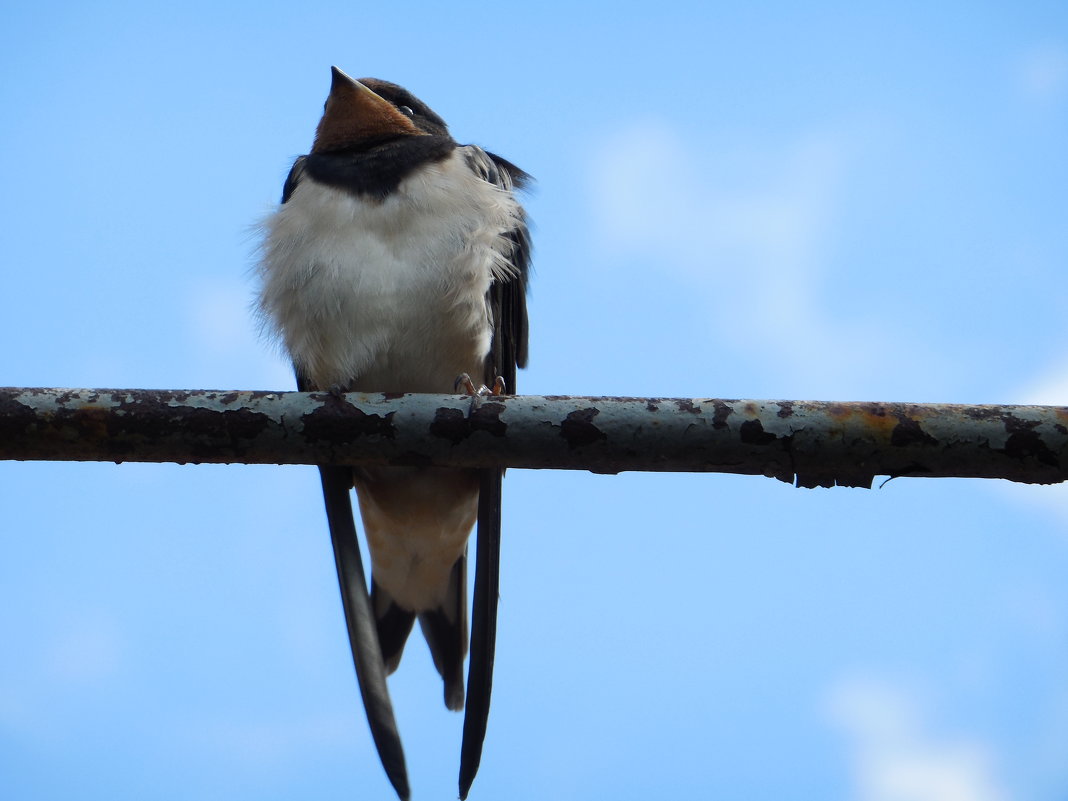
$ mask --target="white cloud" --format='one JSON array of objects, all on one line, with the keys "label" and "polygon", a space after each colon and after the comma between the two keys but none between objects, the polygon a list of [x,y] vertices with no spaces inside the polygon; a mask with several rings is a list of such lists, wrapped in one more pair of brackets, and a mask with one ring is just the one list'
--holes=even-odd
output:
[{"label": "white cloud", "polygon": [[853,771],[854,787],[853,798],[857,801],[1008,801],[1009,797],[997,781],[995,760],[990,747],[975,738],[945,738],[932,733],[919,697],[897,686],[868,678],[850,678],[835,686],[828,695],[828,711],[832,721],[846,736]]},{"label": "white cloud", "polygon": [[1033,48],[1020,59],[1017,68],[1017,76],[1020,88],[1025,97],[1040,102],[1055,102],[1065,97],[1068,92],[1068,48],[1063,45],[1051,43]]},{"label": "white cloud", "polygon": [[242,281],[202,281],[197,287],[190,303],[189,315],[194,337],[200,346],[213,352],[228,355],[242,352],[253,348],[256,343],[256,324],[251,314],[252,292],[250,285]]},{"label": "white cloud", "polygon": [[836,326],[826,307],[825,266],[830,263],[844,201],[844,183],[858,147],[858,136],[851,130],[821,130],[782,144],[688,142],[666,122],[646,121],[632,124],[601,143],[590,178],[591,200],[603,251],[613,260],[635,255],[690,282],[706,297],[718,341],[754,354],[754,358],[773,358],[780,369],[791,369],[816,385],[871,365],[870,343],[880,338],[876,332]]},{"label": "white cloud", "polygon": [[[844,145],[832,135],[813,135],[788,147],[782,152],[734,152],[703,156],[666,123],[643,121],[621,131],[600,149],[592,178],[596,196],[594,205],[605,247],[628,253],[639,247],[663,258],[663,267],[714,281],[735,275],[748,278],[756,267],[756,280],[771,277],[803,282],[794,267],[810,273],[818,269],[829,218],[836,203],[837,187],[846,155]],[[739,162],[746,162],[745,174],[733,179],[722,173]]]},{"label": "white cloud", "polygon": [[1051,366],[1031,382],[1030,386],[1024,388],[1019,396],[1023,398],[1022,403],[1031,404],[1068,406],[1068,356]]}]

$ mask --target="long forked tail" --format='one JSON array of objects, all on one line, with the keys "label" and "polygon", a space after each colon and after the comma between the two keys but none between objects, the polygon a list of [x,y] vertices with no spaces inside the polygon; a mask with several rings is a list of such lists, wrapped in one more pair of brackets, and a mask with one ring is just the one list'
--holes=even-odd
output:
[{"label": "long forked tail", "polygon": [[352,485],[352,468],[321,466],[320,471],[329,526],[339,581],[344,613],[357,677],[371,732],[383,766],[389,779],[401,801],[408,801],[410,794],[404,755],[386,683],[386,673],[375,625],[375,620],[366,586],[362,561],[357,543],[349,491]]},{"label": "long forked tail", "polygon": [[480,470],[480,493],[479,498],[476,555],[476,569],[472,617],[471,653],[468,680],[468,699],[464,722],[459,779],[459,799],[466,799],[480,764],[483,744],[487,728],[492,683],[499,590],[499,574],[501,519],[501,498],[503,471],[497,467]]}]

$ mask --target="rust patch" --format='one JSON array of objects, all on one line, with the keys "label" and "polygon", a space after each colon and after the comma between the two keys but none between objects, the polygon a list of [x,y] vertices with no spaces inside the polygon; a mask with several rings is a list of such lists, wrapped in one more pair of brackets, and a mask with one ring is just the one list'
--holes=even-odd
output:
[{"label": "rust patch", "polygon": [[677,409],[681,412],[688,412],[694,414],[701,414],[702,410],[699,405],[695,406],[692,400],[688,399],[680,399],[675,401]]},{"label": "rust patch", "polygon": [[[108,449],[111,455],[134,454],[143,449],[147,443],[181,439],[189,443],[193,462],[202,455],[205,459],[213,459],[221,455],[241,456],[245,442],[255,439],[270,423],[269,418],[257,412],[240,408],[224,411],[189,407],[183,404],[177,408],[171,405],[172,400],[181,397],[188,397],[188,393],[138,393],[121,405],[123,409],[138,415],[143,422],[129,428],[123,415],[106,415]],[[83,407],[70,415],[76,425],[99,424],[96,414],[103,416],[105,409],[91,410]],[[197,445],[201,441],[207,442],[222,435],[229,439],[229,449]],[[141,410],[151,410],[145,415]]]},{"label": "rust patch", "polygon": [[727,420],[733,412],[733,408],[727,403],[721,400],[713,400],[713,412],[712,421],[713,429],[720,430],[728,427]]},{"label": "rust patch", "polygon": [[8,392],[0,392],[0,438],[6,442],[21,441],[22,437],[33,429],[38,420],[33,408],[17,400],[16,393]]},{"label": "rust patch", "polygon": [[761,422],[759,419],[743,421],[739,429],[739,435],[741,442],[747,444],[764,446],[776,441],[778,439],[777,435],[765,431]]},{"label": "rust patch", "polygon": [[1058,468],[1060,467],[1060,460],[1034,429],[1040,424],[1036,421],[1025,421],[1009,415],[1005,420],[1005,428],[1010,434],[1002,451],[1007,455],[1016,459],[1033,459],[1042,464]]},{"label": "rust patch", "polygon": [[467,417],[462,410],[448,407],[440,407],[435,412],[434,418],[429,427],[429,433],[433,436],[449,440],[454,446],[465,439],[471,434],[471,427]]},{"label": "rust patch", "polygon": [[368,414],[332,394],[316,396],[323,399],[322,405],[317,409],[303,416],[304,437],[309,442],[326,440],[337,443],[347,443],[365,437],[381,437],[391,440],[395,438],[395,430],[393,424],[394,411],[384,415]]},{"label": "rust patch", "polygon": [[507,424],[500,420],[500,416],[506,409],[505,404],[497,402],[483,402],[478,408],[474,409],[470,415],[470,427],[472,432],[483,431],[497,437],[504,437],[507,432]]},{"label": "rust patch", "polygon": [[779,401],[779,410],[777,414],[778,418],[786,418],[792,416],[794,413],[794,405],[793,401]]},{"label": "rust patch", "polygon": [[844,422],[853,416],[853,407],[844,404],[836,403],[829,403],[826,407],[827,416],[839,422]]},{"label": "rust patch", "polygon": [[918,429],[919,424],[902,414],[896,414],[881,404],[864,404],[855,411],[851,411],[848,407],[837,406],[833,416],[839,421],[844,423],[859,417],[861,424],[867,429],[870,435],[883,441],[892,441],[899,426],[907,421],[906,428],[910,424]]},{"label": "rust patch", "polygon": [[890,436],[890,445],[896,447],[925,446],[933,446],[938,445],[938,440],[924,431],[918,421],[902,415],[893,429]]},{"label": "rust patch", "polygon": [[964,408],[961,413],[963,417],[973,420],[980,421],[987,421],[1001,418],[1003,414],[1002,410],[998,407],[973,407]]},{"label": "rust patch", "polygon": [[568,442],[569,449],[591,445],[597,442],[607,440],[607,435],[593,423],[594,418],[599,414],[599,410],[595,408],[588,408],[570,412],[561,424],[560,429],[561,436]]},{"label": "rust patch", "polygon": [[505,404],[498,402],[484,402],[467,414],[463,410],[449,407],[441,407],[436,410],[434,418],[429,428],[429,434],[448,440],[455,445],[466,439],[476,432],[485,432],[496,437],[505,437],[507,432],[507,424],[500,419],[500,415],[506,410]]},{"label": "rust patch", "polygon": [[95,441],[101,441],[110,436],[114,437],[122,432],[109,424],[111,416],[108,410],[100,407],[83,406],[58,412],[54,419],[57,424],[74,426],[78,431],[78,438],[88,438]]}]

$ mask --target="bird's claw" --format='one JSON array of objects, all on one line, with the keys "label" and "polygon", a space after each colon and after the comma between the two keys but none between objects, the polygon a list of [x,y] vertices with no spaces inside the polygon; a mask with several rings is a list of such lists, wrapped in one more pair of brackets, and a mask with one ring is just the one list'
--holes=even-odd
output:
[{"label": "bird's claw", "polygon": [[461,373],[456,379],[454,383],[454,390],[463,390],[462,394],[474,396],[478,396],[488,391],[486,387],[476,387],[476,386],[468,373]]},{"label": "bird's claw", "polygon": [[453,388],[457,390],[463,389],[463,394],[472,396],[470,411],[476,411],[481,405],[483,399],[487,397],[499,397],[506,394],[507,388],[505,380],[500,376],[496,376],[492,388],[482,385],[476,387],[469,374],[463,373],[457,377]]},{"label": "bird's claw", "polygon": [[486,396],[498,397],[507,394],[507,385],[505,380],[502,376],[496,375],[492,388],[483,385],[476,387],[469,374],[463,373],[456,378],[453,389],[458,390],[463,389],[463,394],[481,397],[488,397]]}]

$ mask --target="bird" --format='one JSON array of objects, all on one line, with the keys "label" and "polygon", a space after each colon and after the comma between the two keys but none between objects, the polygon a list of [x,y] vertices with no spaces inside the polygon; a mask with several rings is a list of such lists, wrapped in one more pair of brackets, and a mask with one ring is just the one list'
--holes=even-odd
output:
[{"label": "bird", "polygon": [[[353,79],[335,65],[327,98],[309,153],[296,158],[284,184],[281,203],[262,223],[258,312],[264,329],[281,344],[294,366],[298,389],[340,400],[345,392],[450,393],[460,387],[476,396],[514,392],[516,368],[526,366],[528,354],[527,286],[532,255],[527,215],[517,196],[533,179],[514,164],[475,145],[459,145],[440,116],[402,86],[375,78]],[[459,780],[461,798],[466,798],[481,759],[492,681],[499,569],[501,469],[462,469],[428,466],[319,467],[351,650],[370,727],[385,772],[401,800],[410,796],[406,764],[384,676],[395,670],[417,619],[443,683],[445,706],[451,710],[465,709],[463,666],[468,651],[467,596],[468,538],[478,524],[468,683]],[[371,591],[367,592],[349,495],[354,486],[371,560]]]}]

